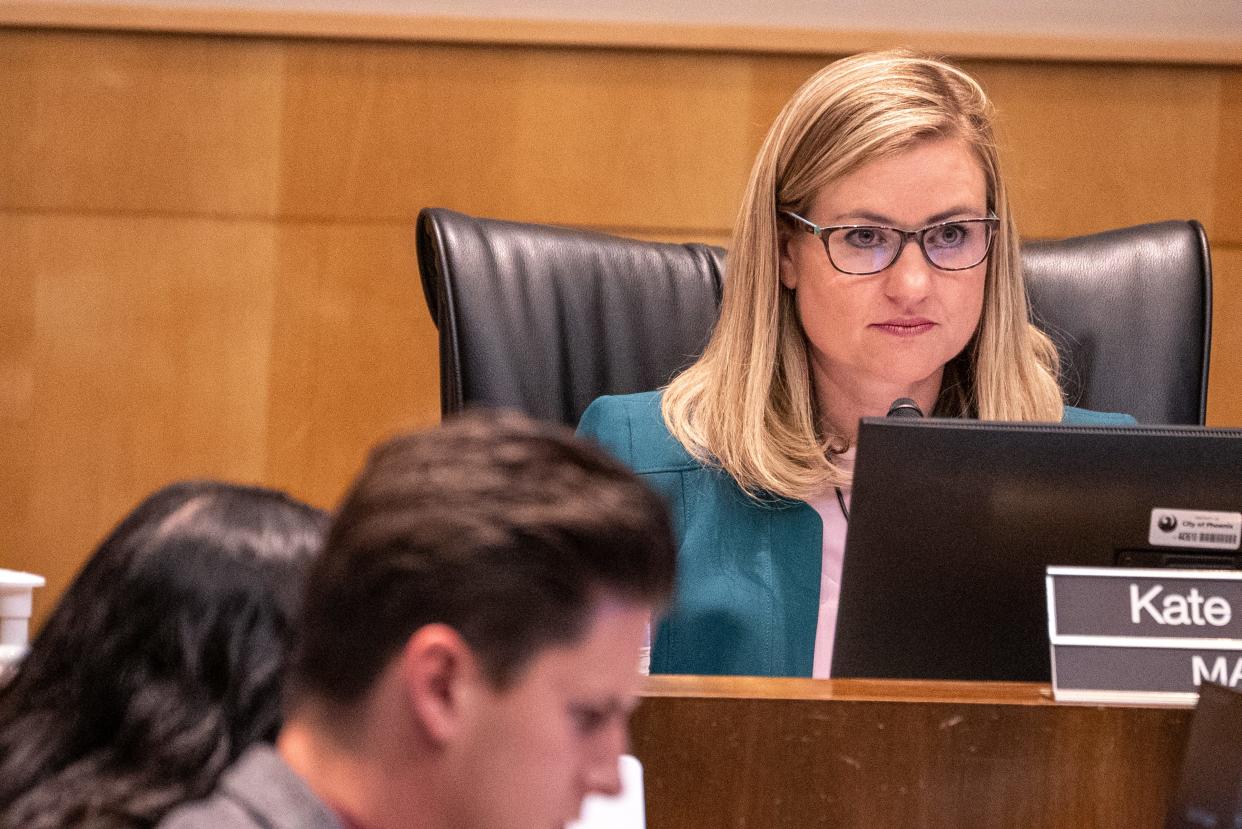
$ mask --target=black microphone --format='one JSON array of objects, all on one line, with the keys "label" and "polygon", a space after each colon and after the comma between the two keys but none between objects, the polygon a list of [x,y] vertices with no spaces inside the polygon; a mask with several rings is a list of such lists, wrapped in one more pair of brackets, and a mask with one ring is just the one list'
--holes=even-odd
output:
[{"label": "black microphone", "polygon": [[886,416],[900,418],[923,418],[924,414],[916,402],[909,398],[897,398],[893,403],[892,403]]}]

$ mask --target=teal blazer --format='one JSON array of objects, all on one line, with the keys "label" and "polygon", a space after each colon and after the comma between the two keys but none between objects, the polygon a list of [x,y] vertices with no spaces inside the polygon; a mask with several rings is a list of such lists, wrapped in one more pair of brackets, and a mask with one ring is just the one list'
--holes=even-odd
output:
[{"label": "teal blazer", "polygon": [[[593,402],[581,419],[578,433],[594,438],[662,494],[669,507],[679,546],[678,588],[672,608],[653,634],[651,673],[780,676],[810,676],[818,616],[822,550],[822,522],[817,512],[803,501],[762,504],[747,496],[727,473],[698,463],[668,431],[661,414],[661,392],[602,397]],[[1066,407],[1063,423],[1079,425],[1132,425],[1133,417]]]}]

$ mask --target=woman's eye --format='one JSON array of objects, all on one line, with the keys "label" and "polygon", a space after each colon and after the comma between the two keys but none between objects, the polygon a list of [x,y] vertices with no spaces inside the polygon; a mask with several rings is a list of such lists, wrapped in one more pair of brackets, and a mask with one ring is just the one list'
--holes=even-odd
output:
[{"label": "woman's eye", "polygon": [[967,229],[961,225],[950,224],[941,226],[929,234],[929,242],[938,247],[954,247],[959,245],[966,239]]},{"label": "woman's eye", "polygon": [[872,228],[855,228],[848,231],[845,235],[846,241],[854,247],[865,248],[875,247],[883,244],[884,239],[883,234],[876,229]]}]

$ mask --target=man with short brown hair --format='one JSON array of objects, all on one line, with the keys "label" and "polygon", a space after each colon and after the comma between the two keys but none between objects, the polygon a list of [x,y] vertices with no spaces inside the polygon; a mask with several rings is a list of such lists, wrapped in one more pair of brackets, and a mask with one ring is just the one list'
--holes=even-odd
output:
[{"label": "man with short brown hair", "polygon": [[647,621],[670,598],[676,557],[667,516],[660,500],[623,466],[566,430],[513,415],[473,415],[377,447],[334,519],[324,552],[312,573],[290,687],[288,717],[275,746],[250,750],[224,777],[213,796],[173,813],[162,825],[170,827],[333,827],[337,829],[560,827],[577,816],[584,795],[618,790],[617,767],[638,685],[637,663]]}]

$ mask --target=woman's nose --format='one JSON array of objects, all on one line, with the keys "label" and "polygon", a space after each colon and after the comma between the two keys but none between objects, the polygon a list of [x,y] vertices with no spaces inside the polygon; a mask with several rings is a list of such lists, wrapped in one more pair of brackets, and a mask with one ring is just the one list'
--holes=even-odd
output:
[{"label": "woman's nose", "polygon": [[934,268],[926,259],[915,240],[910,240],[896,259],[885,272],[885,291],[889,298],[899,302],[908,303],[917,301],[925,297],[930,289]]}]

